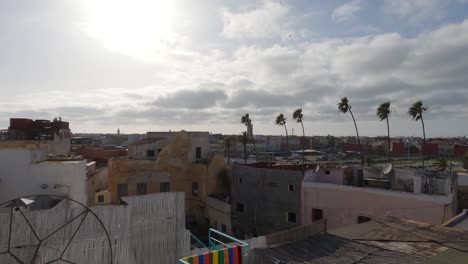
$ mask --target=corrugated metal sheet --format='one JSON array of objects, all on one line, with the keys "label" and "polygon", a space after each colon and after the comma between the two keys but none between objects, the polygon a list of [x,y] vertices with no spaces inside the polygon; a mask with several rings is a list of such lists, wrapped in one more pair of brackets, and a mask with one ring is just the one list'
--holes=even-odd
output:
[{"label": "corrugated metal sheet", "polygon": [[[102,221],[110,235],[115,263],[175,263],[181,257],[189,254],[190,246],[190,234],[185,228],[184,199],[184,193],[162,193],[142,196],[129,197],[123,198],[129,206],[100,206],[92,208]],[[39,260],[35,263],[43,263],[56,259],[63,250],[82,220],[83,223],[68,248],[64,253],[64,259],[78,263],[110,263],[110,252],[107,237],[104,230],[91,214],[79,215],[86,210],[82,208],[55,208],[51,210],[24,212],[42,240],[60,226],[77,217],[72,223],[44,240],[43,244],[39,251]],[[12,229],[12,252],[21,259],[29,262],[36,248],[37,240],[19,211],[14,211]],[[0,252],[4,252],[7,248],[10,213],[0,213]],[[0,263],[15,263],[7,254],[2,254],[0,258]],[[21,245],[23,248],[14,248]]]}]

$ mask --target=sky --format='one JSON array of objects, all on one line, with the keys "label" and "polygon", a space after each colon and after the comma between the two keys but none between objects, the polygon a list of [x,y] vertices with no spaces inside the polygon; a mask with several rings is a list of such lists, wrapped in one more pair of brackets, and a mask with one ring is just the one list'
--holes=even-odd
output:
[{"label": "sky", "polygon": [[256,134],[280,135],[285,129],[274,124],[275,117],[282,112],[287,118],[289,133],[299,134],[301,127],[291,117],[295,109],[302,108],[306,135],[355,135],[351,116],[338,113],[336,106],[341,97],[348,97],[361,134],[369,136],[387,135],[386,123],[377,118],[376,109],[380,103],[391,101],[390,129],[393,136],[422,136],[421,124],[412,120],[407,114],[408,106],[420,99],[429,108],[424,114],[427,137],[468,135],[468,0],[358,0],[344,1],[210,0],[184,1],[131,0],[36,1],[7,0],[0,3],[0,128],[7,128],[10,117],[49,119],[59,116],[70,123],[72,132],[103,132],[142,133],[146,131],[191,130],[238,134],[246,129],[239,121],[243,114],[250,113]]}]

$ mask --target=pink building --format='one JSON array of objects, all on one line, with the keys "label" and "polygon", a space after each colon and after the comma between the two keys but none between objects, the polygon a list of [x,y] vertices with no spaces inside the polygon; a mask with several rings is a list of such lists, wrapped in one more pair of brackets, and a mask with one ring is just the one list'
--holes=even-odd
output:
[{"label": "pink building", "polygon": [[385,184],[379,185],[379,182],[389,182],[388,178],[384,177],[379,179],[370,174],[367,169],[363,171],[358,168],[342,166],[328,167],[322,166],[318,172],[306,174],[302,186],[302,224],[309,224],[323,218],[327,218],[327,228],[331,229],[353,224],[365,222],[389,215],[402,218],[426,222],[434,224],[441,224],[456,215],[456,199],[450,189],[450,180],[444,180],[436,183],[439,195],[431,194],[424,194],[423,185],[424,181],[415,173],[401,169],[393,170],[395,182],[411,181],[412,190],[404,191],[396,191],[396,189],[405,189],[395,184],[391,190],[384,189]]}]

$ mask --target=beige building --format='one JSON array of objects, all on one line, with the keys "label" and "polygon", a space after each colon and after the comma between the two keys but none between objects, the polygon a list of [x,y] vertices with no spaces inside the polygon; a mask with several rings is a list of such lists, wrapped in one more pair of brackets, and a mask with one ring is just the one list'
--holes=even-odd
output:
[{"label": "beige building", "polygon": [[[208,137],[206,137],[206,147],[203,137],[199,137],[198,132],[181,132],[170,134],[170,138],[167,145],[163,146],[156,159],[114,158],[109,161],[109,189],[111,197],[111,203],[116,204],[120,202],[120,198],[125,196],[142,195],[150,193],[169,192],[185,192],[186,215],[191,217],[200,223],[205,222],[204,214],[208,195],[212,193],[217,193],[222,188],[222,182],[219,177],[220,172],[224,170],[224,160],[222,154],[216,154],[208,163],[193,163],[205,157],[209,149],[209,144]],[[155,133],[149,132],[148,134],[150,138],[156,138]],[[197,155],[201,152],[201,156]]]}]

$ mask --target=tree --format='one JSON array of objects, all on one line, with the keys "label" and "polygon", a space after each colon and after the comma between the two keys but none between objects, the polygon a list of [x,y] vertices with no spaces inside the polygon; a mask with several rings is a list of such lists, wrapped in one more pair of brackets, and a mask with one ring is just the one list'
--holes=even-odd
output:
[{"label": "tree", "polygon": [[441,159],[436,160],[435,164],[434,164],[436,168],[440,171],[445,171],[447,169],[448,165],[448,161],[444,158],[439,158]]},{"label": "tree", "polygon": [[377,109],[376,115],[380,118],[380,121],[386,120],[387,124],[388,140],[388,161],[390,164],[391,160],[391,141],[390,137],[389,120],[389,114],[391,113],[390,106],[390,102],[386,101],[388,102],[382,103]]},{"label": "tree", "polygon": [[463,167],[466,169],[468,169],[468,152],[466,155],[461,158],[461,162],[463,163]]},{"label": "tree", "polygon": [[276,117],[275,124],[281,126],[283,126],[285,130],[286,136],[286,152],[289,152],[288,132],[287,130],[286,123],[287,118],[281,113]]},{"label": "tree", "polygon": [[[247,132],[248,130],[248,129],[252,127],[252,122],[248,113],[247,113],[241,117],[241,123],[245,125],[247,128]],[[256,143],[252,132],[251,136],[251,140],[254,146],[254,150],[256,162],[258,163],[257,154]],[[248,134],[247,135],[248,137]]]},{"label": "tree", "polygon": [[240,138],[243,145],[244,155],[244,159],[246,165],[247,163],[247,157],[248,159],[247,150],[247,144],[248,144],[250,140],[248,135],[246,131],[245,131],[241,133]]},{"label": "tree", "polygon": [[423,105],[422,101],[419,100],[412,104],[412,106],[408,109],[408,113],[412,118],[413,120],[417,121],[421,120],[423,132],[423,144],[421,148],[422,158],[422,164],[424,170],[424,148],[426,141],[425,131],[425,127],[423,118],[423,114],[427,109],[427,107]]},{"label": "tree", "polygon": [[225,136],[223,139],[223,144],[226,154],[227,152],[228,164],[230,164],[230,152],[232,145],[233,138],[230,136]]},{"label": "tree", "polygon": [[303,118],[302,109],[300,108],[298,109],[296,109],[293,114],[293,119],[297,121],[297,123],[300,123],[302,127],[303,137],[302,143],[303,155],[303,164],[305,161],[305,132],[303,124]]},{"label": "tree", "polygon": [[341,113],[345,114],[348,112],[349,112],[353,120],[356,132],[358,144],[359,144],[361,157],[361,166],[364,166],[364,161],[365,161],[363,153],[362,146],[360,140],[358,129],[354,116],[351,110],[351,105],[350,105],[348,100],[347,97],[343,97],[339,103],[336,105],[338,105],[338,109]]}]

